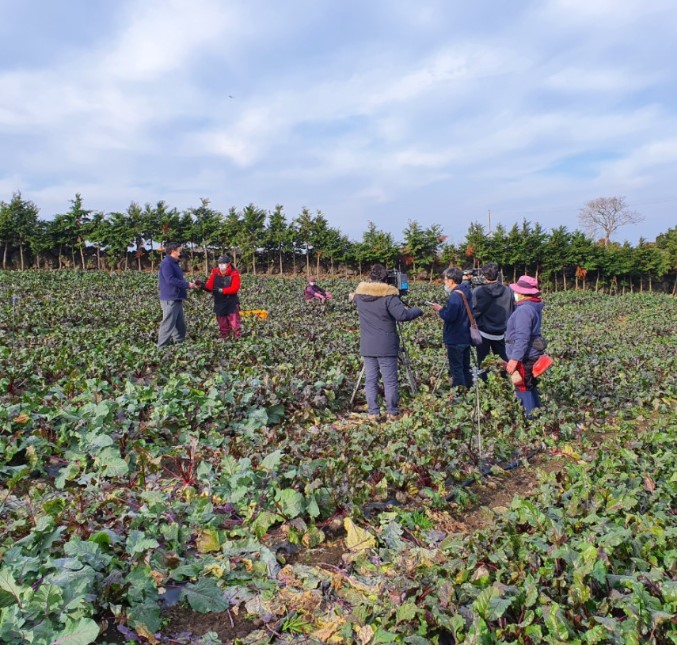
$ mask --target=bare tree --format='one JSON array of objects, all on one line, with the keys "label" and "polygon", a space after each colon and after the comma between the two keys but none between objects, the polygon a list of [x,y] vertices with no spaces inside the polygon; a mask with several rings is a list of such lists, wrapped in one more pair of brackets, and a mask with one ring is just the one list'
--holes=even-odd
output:
[{"label": "bare tree", "polygon": [[606,247],[609,243],[611,235],[620,227],[627,224],[633,224],[641,222],[644,218],[638,213],[629,209],[624,196],[602,197],[591,200],[579,212],[579,221],[587,232],[594,237],[600,229],[604,232],[604,243]]}]

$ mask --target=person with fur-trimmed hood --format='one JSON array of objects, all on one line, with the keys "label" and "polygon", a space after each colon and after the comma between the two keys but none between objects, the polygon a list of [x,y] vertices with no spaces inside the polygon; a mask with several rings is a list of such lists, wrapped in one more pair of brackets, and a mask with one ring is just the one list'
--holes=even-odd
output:
[{"label": "person with fur-trimmed hood", "polygon": [[214,297],[214,307],[221,338],[228,339],[231,335],[237,338],[241,336],[241,323],[238,293],[241,285],[240,274],[234,266],[232,258],[228,253],[218,258],[218,266],[213,270],[204,286],[205,290],[211,292]]},{"label": "person with fur-trimmed hood", "polygon": [[365,368],[365,395],[367,400],[369,417],[375,420],[380,419],[380,407],[378,399],[378,391],[379,377],[383,379],[387,416],[394,420],[399,414],[398,357],[400,342],[396,323],[410,321],[422,315],[423,311],[417,307],[407,308],[400,298],[398,288],[386,283],[387,271],[383,265],[377,263],[372,266],[368,282],[361,282],[351,297],[358,310],[360,325],[360,352],[363,357]]}]

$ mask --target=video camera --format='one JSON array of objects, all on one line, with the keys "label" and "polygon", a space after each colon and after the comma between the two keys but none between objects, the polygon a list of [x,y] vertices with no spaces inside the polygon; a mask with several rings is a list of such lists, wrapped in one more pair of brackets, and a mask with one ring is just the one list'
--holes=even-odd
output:
[{"label": "video camera", "polygon": [[404,296],[408,294],[408,279],[407,274],[395,269],[392,269],[387,271],[385,282],[390,285],[395,286],[399,291],[399,296]]},{"label": "video camera", "polygon": [[464,279],[469,280],[472,288],[482,285],[486,284],[486,280],[482,274],[480,268],[474,268],[472,269],[467,269],[463,271]]}]

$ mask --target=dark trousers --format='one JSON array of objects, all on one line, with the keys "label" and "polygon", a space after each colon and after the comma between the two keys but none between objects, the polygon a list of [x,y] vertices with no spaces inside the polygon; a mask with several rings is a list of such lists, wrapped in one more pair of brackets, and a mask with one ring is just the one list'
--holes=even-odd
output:
[{"label": "dark trousers", "polygon": [[479,366],[490,353],[497,355],[505,361],[508,361],[504,339],[498,340],[494,340],[483,338],[482,344],[476,347],[477,355],[477,361]]},{"label": "dark trousers", "polygon": [[523,379],[523,384],[515,386],[515,393],[517,397],[521,402],[524,408],[525,416],[529,418],[534,410],[541,407],[541,402],[537,386],[537,380],[533,375],[533,366],[537,357],[528,357],[525,361],[518,364],[518,369]]},{"label": "dark trousers", "polygon": [[449,364],[449,373],[452,380],[452,387],[456,387],[463,386],[469,389],[472,385],[471,356],[470,345],[451,345],[446,345]]},{"label": "dark trousers", "polygon": [[[504,339],[498,340],[494,340],[483,338],[482,344],[476,347],[477,357],[477,363],[480,368],[484,360],[490,353],[497,355],[506,362],[508,361]],[[484,381],[488,378],[486,372],[482,372],[480,376]]]}]

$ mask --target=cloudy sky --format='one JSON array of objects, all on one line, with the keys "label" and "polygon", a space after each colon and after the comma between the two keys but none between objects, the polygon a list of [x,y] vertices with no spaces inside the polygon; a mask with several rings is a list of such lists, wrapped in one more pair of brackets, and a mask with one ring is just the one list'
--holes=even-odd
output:
[{"label": "cloudy sky", "polygon": [[81,192],[86,208],[108,212],[162,199],[181,210],[198,205],[204,196],[221,212],[253,203],[269,211],[281,203],[290,220],[304,207],[322,211],[332,225],[358,240],[370,219],[399,238],[411,218],[426,226],[438,222],[453,242],[462,240],[470,222],[511,225],[525,218],[549,228],[561,225],[577,228],[579,208],[594,197],[622,195],[646,221],[620,230],[616,240],[651,238],[677,224],[677,10],[673,0],[416,0],[66,0],[0,0],[0,200],[8,201],[16,190],[37,204],[44,219],[67,210],[74,195]]}]

